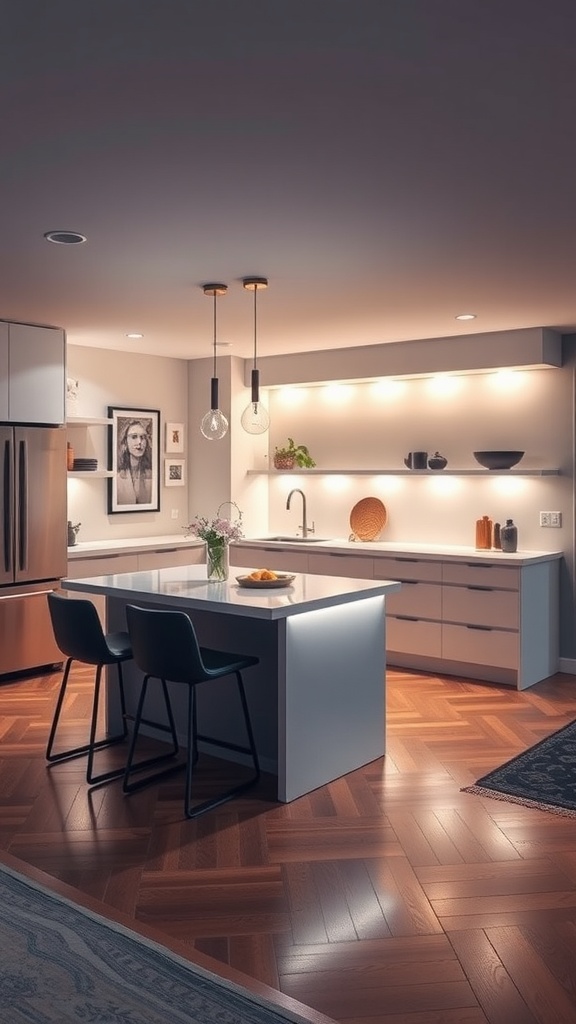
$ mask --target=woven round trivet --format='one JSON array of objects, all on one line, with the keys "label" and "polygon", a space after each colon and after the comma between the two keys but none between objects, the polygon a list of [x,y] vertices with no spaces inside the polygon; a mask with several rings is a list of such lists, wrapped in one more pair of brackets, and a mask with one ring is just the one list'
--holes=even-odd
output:
[{"label": "woven round trivet", "polygon": [[380,499],[372,497],[367,497],[359,501],[353,508],[350,514],[350,526],[355,536],[362,541],[369,541],[377,539],[387,522],[388,516],[386,508]]}]

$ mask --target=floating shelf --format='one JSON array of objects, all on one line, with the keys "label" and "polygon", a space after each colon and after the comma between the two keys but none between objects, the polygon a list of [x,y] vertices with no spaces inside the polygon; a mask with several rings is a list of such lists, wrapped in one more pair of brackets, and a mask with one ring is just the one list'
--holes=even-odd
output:
[{"label": "floating shelf", "polygon": [[247,470],[248,475],[288,476],[301,475],[364,475],[374,476],[393,475],[420,476],[437,477],[450,475],[459,476],[526,476],[555,476],[560,475],[560,470],[556,468],[492,470],[480,469],[411,470],[407,469],[313,469],[275,470]]},{"label": "floating shelf", "polygon": [[108,478],[114,475],[113,471],[109,470],[81,471],[71,470],[66,473],[68,477],[97,478]]}]

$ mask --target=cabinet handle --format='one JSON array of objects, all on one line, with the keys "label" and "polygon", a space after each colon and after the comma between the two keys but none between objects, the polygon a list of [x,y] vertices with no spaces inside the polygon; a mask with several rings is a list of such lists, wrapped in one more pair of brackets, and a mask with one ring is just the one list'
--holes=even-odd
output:
[{"label": "cabinet handle", "polygon": [[178,550],[178,548],[174,547],[173,548],[161,549],[156,549],[154,553],[161,554],[174,552]]},{"label": "cabinet handle", "polygon": [[420,560],[419,559],[407,557],[397,557],[392,560],[399,562],[403,562],[416,563]]},{"label": "cabinet handle", "polygon": [[470,562],[465,563],[468,567],[477,568],[488,569],[492,569],[495,567],[492,565],[481,562]]},{"label": "cabinet handle", "polygon": [[475,585],[469,585],[465,588],[475,591],[490,592],[494,592],[495,588],[487,586]]},{"label": "cabinet handle", "polygon": [[415,622],[419,621],[418,617],[405,615],[395,615],[391,617],[401,620]]},{"label": "cabinet handle", "polygon": [[466,625],[465,629],[466,628],[471,630],[482,631],[493,631],[492,627],[477,625]]}]

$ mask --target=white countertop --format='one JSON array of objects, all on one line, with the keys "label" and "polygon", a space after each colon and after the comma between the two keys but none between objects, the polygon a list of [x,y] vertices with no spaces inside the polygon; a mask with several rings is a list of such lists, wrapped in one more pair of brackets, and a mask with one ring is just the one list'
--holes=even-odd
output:
[{"label": "white countertop", "polygon": [[560,559],[564,556],[562,551],[545,552],[520,550],[514,553],[506,553],[496,549],[478,550],[470,546],[405,542],[387,542],[375,541],[371,542],[351,541],[344,539],[334,539],[319,541],[292,541],[288,542],[262,538],[246,538],[238,542],[243,546],[263,548],[267,547],[281,550],[320,551],[324,553],[389,556],[393,558],[416,556],[432,560],[486,562],[508,565],[520,565]]},{"label": "white countertop", "polygon": [[224,582],[209,582],[206,577],[206,565],[185,566],[61,581],[63,589],[103,595],[137,602],[141,600],[156,600],[164,606],[202,610],[270,620],[285,618],[292,615],[355,602],[390,593],[401,588],[399,583],[307,574],[298,574],[290,586],[271,589],[242,588],[235,578],[245,574],[245,568],[230,568],[230,578]]},{"label": "white countertop", "polygon": [[[496,550],[477,550],[470,546],[406,542],[363,542],[337,538],[311,542],[293,541],[289,542],[263,538],[246,538],[236,543],[249,547],[269,547],[281,550],[292,550],[369,556],[412,557],[416,556],[432,560],[454,561],[495,562],[505,565],[521,565],[560,559],[564,556],[562,551],[528,551],[520,550],[515,553],[507,553]],[[203,546],[205,542],[198,538],[175,534],[131,539],[86,541],[67,548],[69,560],[93,556],[167,550],[188,546],[193,547]]]},{"label": "white countertop", "polygon": [[68,559],[115,554],[135,553],[156,550],[172,550],[185,546],[193,547],[202,546],[205,542],[196,537],[186,537],[182,534],[164,535],[131,539],[108,540],[97,540],[82,542],[78,542],[73,546],[68,547]]}]

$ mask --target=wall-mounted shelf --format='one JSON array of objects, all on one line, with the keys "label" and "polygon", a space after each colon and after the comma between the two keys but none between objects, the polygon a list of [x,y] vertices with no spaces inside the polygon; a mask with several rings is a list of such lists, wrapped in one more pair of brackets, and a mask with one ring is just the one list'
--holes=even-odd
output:
[{"label": "wall-mounted shelf", "polygon": [[108,478],[114,476],[113,471],[106,470],[84,471],[70,470],[67,474],[68,477],[97,478]]},{"label": "wall-mounted shelf", "polygon": [[431,470],[389,469],[307,469],[279,470],[247,470],[248,475],[288,476],[301,475],[367,475],[372,476],[395,475],[439,477],[448,475],[461,476],[469,475],[490,477],[497,476],[559,476],[561,471],[557,468],[548,468],[516,470],[457,469]]},{"label": "wall-mounted shelf", "polygon": [[[66,421],[66,427],[85,427],[100,426],[108,427],[113,423],[112,419],[107,417],[68,417]],[[85,470],[69,470],[67,473],[68,477],[83,478],[109,478],[114,475],[112,470],[100,469],[87,471]],[[81,435],[85,440],[87,435]],[[80,435],[75,435],[76,440]],[[106,459],[100,460],[105,463]]]},{"label": "wall-mounted shelf", "polygon": [[66,426],[77,426],[110,425],[114,422],[111,418],[101,417],[68,417],[66,421]]}]

